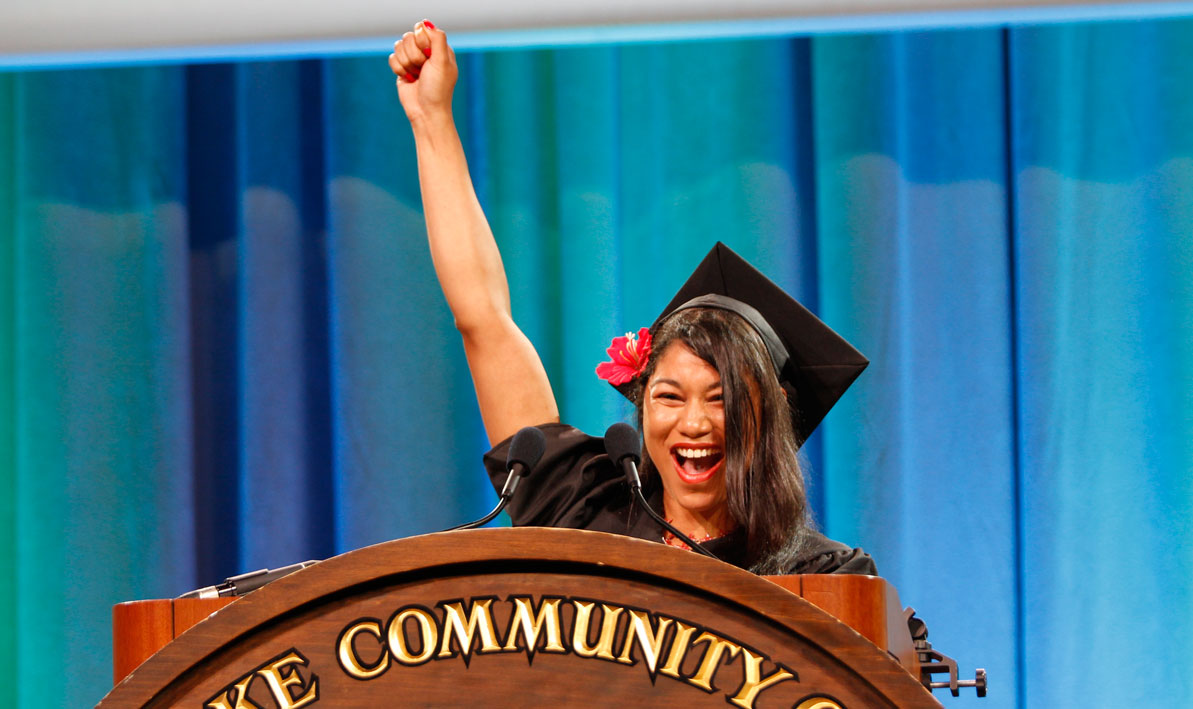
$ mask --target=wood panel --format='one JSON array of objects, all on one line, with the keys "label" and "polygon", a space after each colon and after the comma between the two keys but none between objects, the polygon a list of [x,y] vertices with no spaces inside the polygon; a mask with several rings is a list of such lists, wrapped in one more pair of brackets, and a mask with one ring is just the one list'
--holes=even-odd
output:
[{"label": "wood panel", "polygon": [[117,684],[159,650],[191,627],[237,599],[233,597],[212,599],[160,599],[126,602],[113,607],[113,658],[114,680]]}]

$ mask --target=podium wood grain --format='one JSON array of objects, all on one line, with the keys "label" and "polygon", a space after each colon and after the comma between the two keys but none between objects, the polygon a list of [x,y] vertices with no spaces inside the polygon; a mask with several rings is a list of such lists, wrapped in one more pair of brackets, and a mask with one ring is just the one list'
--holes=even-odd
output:
[{"label": "podium wood grain", "polygon": [[[819,608],[768,581],[731,566],[680,550],[614,535],[571,530],[516,528],[434,534],[376,545],[333,558],[257,590],[197,625],[141,665],[101,702],[101,707],[206,706],[223,701],[234,707],[239,693],[263,706],[297,706],[300,699],[314,706],[375,706],[379,703],[446,706],[480,702],[487,706],[564,706],[597,704],[719,706],[794,706],[821,695],[844,707],[937,707],[941,706],[908,671],[871,641],[887,641],[895,655],[901,654],[884,621],[862,622],[861,635]],[[483,649],[479,635],[467,653],[449,642],[419,662],[398,662],[398,656],[419,654],[418,614],[452,634],[444,616],[452,600],[465,612],[487,598],[499,645],[512,636],[514,598],[527,598],[541,611],[544,599],[557,597],[566,647],[553,653],[540,641],[530,653],[523,647]],[[367,681],[347,671],[343,636],[361,623],[375,622],[377,632],[361,632],[347,650],[366,667],[385,668]],[[634,645],[628,623],[615,623],[636,613],[654,633],[662,654],[651,661],[646,643]],[[853,603],[847,598],[829,599],[823,587],[803,576],[801,591],[826,605]],[[580,649],[600,644],[602,621],[614,619],[606,654],[586,657]],[[755,680],[789,669],[793,677],[749,694],[751,668]],[[900,617],[897,597],[884,594],[861,615],[885,615],[891,602]],[[593,620],[584,638],[569,635],[587,611]],[[271,705],[267,676],[288,695]],[[670,676],[663,666],[669,642],[675,664]],[[886,582],[859,576],[861,587]],[[405,608],[406,621],[393,622]],[[692,628],[685,640],[678,630]]]}]

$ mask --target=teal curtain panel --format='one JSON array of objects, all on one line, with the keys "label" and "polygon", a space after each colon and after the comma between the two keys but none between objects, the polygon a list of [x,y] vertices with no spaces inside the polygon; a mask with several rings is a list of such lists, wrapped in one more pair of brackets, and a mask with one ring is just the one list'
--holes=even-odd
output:
[{"label": "teal curtain panel", "polygon": [[[461,52],[455,111],[476,184],[508,269],[515,317],[541,353],[567,421],[595,435],[632,412],[593,372],[611,338],[649,324],[714,241],[724,240],[855,344],[873,362],[804,449],[813,510],[828,535],[866,549],[966,674],[985,666],[991,681],[989,698],[940,696],[949,707],[1193,706],[1193,20],[1134,21]],[[487,445],[459,338],[436,282],[427,250],[412,141],[381,46],[375,56],[0,72],[0,613],[0,705],[91,706],[111,688],[110,605],[126,600],[172,596],[250,570],[330,556],[384,540],[436,531],[481,516],[495,501],[480,462]]]}]

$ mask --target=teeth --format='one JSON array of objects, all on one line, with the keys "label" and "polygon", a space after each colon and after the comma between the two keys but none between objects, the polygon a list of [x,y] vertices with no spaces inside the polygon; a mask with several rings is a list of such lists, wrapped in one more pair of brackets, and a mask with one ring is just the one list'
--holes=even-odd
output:
[{"label": "teeth", "polygon": [[718,449],[710,449],[706,448],[692,449],[677,448],[675,450],[677,454],[685,458],[699,458],[711,456],[720,452]]}]

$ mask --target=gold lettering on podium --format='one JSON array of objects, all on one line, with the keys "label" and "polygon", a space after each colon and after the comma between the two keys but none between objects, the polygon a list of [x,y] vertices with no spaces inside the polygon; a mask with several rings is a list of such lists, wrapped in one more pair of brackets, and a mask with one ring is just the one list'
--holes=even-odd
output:
[{"label": "gold lettering on podium", "polygon": [[649,614],[639,610],[629,610],[629,616],[630,620],[621,654],[617,658],[619,662],[630,664],[634,663],[630,656],[634,640],[638,640],[638,645],[650,672],[654,675],[668,627],[674,620],[670,618],[660,618],[656,629],[652,632]]},{"label": "gold lettering on podium", "polygon": [[824,697],[812,697],[800,703],[795,709],[843,709],[841,705],[834,701]]},{"label": "gold lettering on podium", "polygon": [[527,652],[532,655],[537,647],[539,635],[546,628],[546,646],[542,649],[547,652],[565,653],[566,649],[561,642],[559,606],[562,599],[556,598],[547,598],[543,599],[538,613],[534,615],[532,601],[529,597],[511,597],[514,607],[513,615],[503,650],[514,652],[518,651],[517,641],[519,629],[521,630]]},{"label": "gold lettering on podium", "polygon": [[[785,681],[800,682],[797,674],[777,664],[768,673],[763,666],[769,658],[711,630],[657,613],[591,600],[541,597],[537,611],[531,596],[509,596],[501,613],[494,614],[495,598],[457,599],[436,604],[442,615],[420,605],[399,607],[386,626],[373,617],[356,620],[341,631],[335,647],[339,666],[350,677],[361,680],[377,679],[391,667],[391,658],[407,668],[460,656],[467,667],[474,655],[502,652],[550,652],[634,665],[640,656],[654,682],[656,672],[710,693],[716,692],[715,681],[721,669],[740,663],[742,681],[733,692],[725,691],[725,699],[735,706],[752,709],[761,693]],[[259,709],[246,696],[248,683],[256,676],[264,676],[276,698],[285,689],[285,709],[302,706],[315,691],[315,676],[306,687],[293,669],[288,675],[282,670],[299,661],[286,655],[250,674],[212,700],[207,709]],[[825,697],[815,697],[816,703],[802,703],[798,709],[841,709]],[[690,652],[704,644],[703,652],[683,669]],[[291,697],[290,687],[302,688],[302,697]],[[499,632],[495,617],[505,622],[504,633]],[[600,615],[599,630],[593,628],[597,611]],[[570,609],[571,628],[563,625]],[[613,654],[618,642],[622,652]]]},{"label": "gold lettering on podium", "polygon": [[681,679],[680,669],[689,645],[689,639],[696,629],[676,620],[676,633],[672,641],[668,658],[660,673],[676,679]]},{"label": "gold lettering on podium", "polygon": [[[389,649],[397,660],[404,665],[417,666],[430,660],[434,653],[438,638],[438,627],[435,616],[427,609],[419,607],[407,607],[398,612],[390,622],[387,635]],[[419,629],[419,637],[421,650],[418,655],[413,655],[409,649],[409,640],[405,630],[405,622],[407,618],[414,618]]]},{"label": "gold lettering on podium", "polygon": [[[728,700],[732,703],[748,709],[753,706],[759,692],[773,685],[788,679],[796,679],[792,673],[780,667],[766,677],[762,677],[761,666],[764,658],[743,647],[741,650],[745,663],[743,683],[736,695]],[[829,709],[826,707],[820,707],[817,709]]]},{"label": "gold lettering on podium", "polygon": [[466,623],[463,619],[465,614],[461,602],[441,603],[445,616],[441,648],[438,654],[439,659],[455,655],[450,647],[453,634],[459,645],[462,656],[467,664],[475,634],[479,631],[481,646],[478,653],[500,652],[501,647],[495,640],[496,633],[490,609],[493,598],[474,601]]},{"label": "gold lettering on podium", "polygon": [[619,619],[624,609],[620,607],[611,607],[602,603],[602,623],[599,637],[595,646],[589,645],[589,629],[592,611],[596,603],[577,601],[573,601],[576,611],[573,632],[573,653],[583,657],[596,657],[607,660],[614,660],[612,649]]},{"label": "gold lettering on podium", "polygon": [[[313,675],[308,686],[304,686],[304,682],[295,665],[306,666],[307,660],[294,651],[292,651],[283,657],[268,664],[259,670],[257,674],[265,679],[273,697],[280,709],[299,709],[316,701],[318,697],[317,688],[317,680]],[[296,689],[299,696],[293,695]]]},{"label": "gold lettering on podium", "polygon": [[[367,680],[381,675],[387,670],[390,664],[390,656],[382,645],[383,639],[380,622],[373,620],[362,620],[344,630],[337,645],[337,657],[342,668],[351,676],[357,679]],[[380,654],[379,658],[371,665],[365,663],[356,652],[354,642],[357,635],[362,632],[372,635],[377,640]]]},{"label": "gold lettering on podium", "polygon": [[708,632],[704,632],[694,641],[693,645],[704,642],[708,643],[704,656],[695,674],[686,680],[691,684],[711,693],[713,691],[712,682],[718,669],[722,666],[720,662],[726,648],[730,651],[731,657],[736,657],[742,648],[737,644]]},{"label": "gold lettering on podium", "polygon": [[247,698],[248,686],[255,677],[255,673],[251,673],[232,685],[221,690],[219,694],[205,705],[210,709],[263,709],[258,705]]},{"label": "gold lettering on podium", "polygon": [[208,709],[266,709],[248,697],[250,687],[257,678],[263,679],[275,706],[281,709],[298,709],[318,701],[318,677],[311,672],[308,684],[297,668],[307,666],[308,660],[294,648],[256,668],[233,683],[223,688],[204,705]]}]

